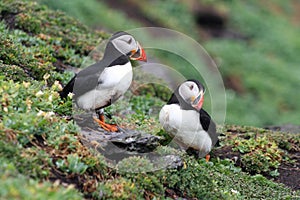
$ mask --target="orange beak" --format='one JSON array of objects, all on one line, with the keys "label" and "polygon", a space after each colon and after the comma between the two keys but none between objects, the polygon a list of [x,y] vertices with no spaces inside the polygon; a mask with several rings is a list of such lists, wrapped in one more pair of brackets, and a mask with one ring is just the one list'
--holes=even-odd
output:
[{"label": "orange beak", "polygon": [[196,107],[197,110],[200,110],[202,107],[204,100],[204,96],[202,96],[202,97],[198,103]]},{"label": "orange beak", "polygon": [[192,105],[196,110],[200,110],[202,107],[204,100],[204,95],[201,95],[197,97],[192,104]]},{"label": "orange beak", "polygon": [[138,51],[134,50],[132,51],[133,55],[131,56],[130,57],[131,60],[137,60],[147,62],[147,59],[146,54],[143,48],[138,44],[139,51],[138,49]]},{"label": "orange beak", "polygon": [[145,51],[141,46],[140,52],[141,50],[141,56],[136,60],[138,60],[142,61],[147,62],[147,59]]}]

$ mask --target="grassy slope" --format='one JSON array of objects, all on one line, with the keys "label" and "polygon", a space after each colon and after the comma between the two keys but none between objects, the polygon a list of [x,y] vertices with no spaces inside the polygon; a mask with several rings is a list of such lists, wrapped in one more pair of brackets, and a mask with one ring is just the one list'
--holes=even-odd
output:
[{"label": "grassy slope", "polygon": [[[82,197],[98,199],[102,197],[109,198],[130,199],[156,197],[160,198],[180,196],[213,199],[242,199],[246,197],[267,198],[280,198],[285,199],[299,194],[282,185],[268,180],[261,175],[251,176],[241,170],[228,160],[213,159],[212,162],[206,163],[202,160],[197,160],[190,156],[182,155],[184,166],[180,169],[137,174],[123,173],[108,168],[103,157],[92,150],[83,146],[80,141],[80,133],[78,128],[72,121],[68,121],[62,117],[71,112],[71,101],[64,102],[60,100],[57,91],[61,89],[59,82],[65,83],[70,78],[70,74],[61,71],[64,65],[79,66],[90,50],[103,38],[107,37],[107,34],[92,31],[75,20],[59,12],[52,11],[31,1],[26,2],[9,0],[0,1],[0,50],[0,159],[0,198],[9,199],[21,198],[54,199],[81,199]],[[136,114],[127,121],[135,127],[145,129],[151,121],[153,127],[158,127],[157,118],[150,118],[146,115],[150,105],[163,103],[148,96],[138,96],[132,99],[131,105]],[[133,158],[137,162],[148,163],[138,158]],[[162,147],[163,151],[175,151],[166,147]],[[156,134],[157,129],[150,128],[152,134]],[[141,107],[142,103],[149,102],[146,107]],[[258,130],[249,128],[248,133]]]},{"label": "grassy slope", "polygon": [[[300,72],[298,67],[299,59],[298,55],[300,42],[299,36],[300,30],[297,24],[299,3],[293,0],[285,1],[275,1],[271,3],[263,3],[260,1],[245,2],[241,1],[220,1],[216,0],[212,1],[202,0],[201,2],[214,7],[228,17],[227,28],[237,32],[244,36],[248,40],[232,40],[224,38],[214,39],[204,41],[196,30],[196,26],[194,18],[188,6],[191,1],[162,1],[158,0],[154,1],[142,1],[132,0],[130,2],[136,5],[147,19],[157,23],[157,25],[174,29],[182,32],[202,42],[203,45],[219,64],[224,80],[234,79],[238,86],[236,87],[242,88],[242,93],[228,88],[227,93],[228,112],[226,122],[243,125],[263,126],[267,125],[293,123],[298,124],[298,115],[300,94],[295,93],[294,89],[299,87],[299,76]],[[94,17],[103,19],[103,24],[113,30],[133,28],[139,25],[135,22],[128,19],[124,22],[124,17],[122,12],[109,9],[102,3],[89,0],[85,5],[92,7],[106,8],[100,12],[95,12],[93,8],[90,11]],[[47,4],[55,8],[60,8],[76,16],[80,15],[80,17],[84,23],[89,24],[90,20],[74,10],[82,5],[79,1],[73,2],[72,7],[60,6],[58,4],[52,5],[50,0]],[[187,65],[188,64],[169,55],[159,52],[163,62],[177,69]],[[101,15],[114,16],[114,24]],[[193,73],[187,73],[186,76],[191,77]]]}]

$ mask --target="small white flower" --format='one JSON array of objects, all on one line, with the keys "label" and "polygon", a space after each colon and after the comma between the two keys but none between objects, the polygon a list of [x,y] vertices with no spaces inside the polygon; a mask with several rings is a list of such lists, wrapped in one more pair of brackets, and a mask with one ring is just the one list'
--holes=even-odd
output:
[{"label": "small white flower", "polygon": [[23,86],[26,88],[28,88],[30,84],[30,82],[27,82],[23,81]]},{"label": "small white flower", "polygon": [[39,113],[38,111],[37,116],[45,116],[45,112],[41,110],[39,110]]},{"label": "small white flower", "polygon": [[231,189],[231,192],[235,194],[239,193],[238,192],[237,190]]},{"label": "small white flower", "polygon": [[26,103],[29,111],[30,110],[31,110],[32,101],[28,98],[26,99]]},{"label": "small white flower", "polygon": [[51,111],[49,113],[48,111],[45,115],[45,118],[50,119],[51,119],[52,116],[56,114],[55,113]]},{"label": "small white flower", "polygon": [[59,91],[63,90],[63,89],[60,83],[58,82],[60,81],[56,81],[54,82],[54,86],[56,89],[57,87]]},{"label": "small white flower", "polygon": [[6,107],[5,107],[2,109],[6,112],[8,112],[8,108]]},{"label": "small white flower", "polygon": [[43,77],[44,80],[47,80],[50,76],[50,74],[46,73]]},{"label": "small white flower", "polygon": [[74,95],[74,93],[70,93],[69,92],[68,97],[72,99],[72,98]]},{"label": "small white flower", "polygon": [[43,95],[44,94],[41,90],[39,91],[34,95],[37,97],[39,97]]},{"label": "small white flower", "polygon": [[52,116],[56,115],[55,114],[55,113],[51,111],[49,112],[45,112],[41,110],[39,110],[39,112],[37,114],[38,117],[43,117],[47,119],[52,119]]},{"label": "small white flower", "polygon": [[51,94],[48,98],[49,101],[52,102],[53,98]]}]

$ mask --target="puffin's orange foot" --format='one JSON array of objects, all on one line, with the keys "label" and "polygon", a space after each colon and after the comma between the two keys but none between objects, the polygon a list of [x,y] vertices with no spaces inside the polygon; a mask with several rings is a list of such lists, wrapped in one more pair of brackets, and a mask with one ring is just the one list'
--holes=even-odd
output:
[{"label": "puffin's orange foot", "polygon": [[208,154],[205,156],[206,162],[209,162],[210,159],[210,155]]},{"label": "puffin's orange foot", "polygon": [[116,124],[108,124],[103,121],[100,120],[94,117],[94,120],[105,130],[111,132],[118,132],[119,130]]}]

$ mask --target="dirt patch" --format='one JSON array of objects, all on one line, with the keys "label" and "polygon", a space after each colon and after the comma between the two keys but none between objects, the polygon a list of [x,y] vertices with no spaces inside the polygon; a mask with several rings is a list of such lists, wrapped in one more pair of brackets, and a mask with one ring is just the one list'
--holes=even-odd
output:
[{"label": "dirt patch", "polygon": [[231,89],[235,91],[239,94],[241,95],[246,93],[246,90],[243,84],[240,76],[235,75],[231,74],[233,75],[226,76],[224,79],[224,83],[226,88]]},{"label": "dirt patch", "polygon": [[14,29],[15,27],[15,21],[16,15],[19,13],[10,13],[6,11],[4,11],[0,13],[0,20],[4,20],[5,21],[8,28],[10,29]]},{"label": "dirt patch", "polygon": [[293,2],[293,10],[294,8],[293,12],[292,19],[291,18],[293,25],[294,23],[294,25],[299,27],[300,13],[300,2],[295,0]]},{"label": "dirt patch", "polygon": [[165,196],[173,199],[178,199],[193,200],[197,200],[197,198],[192,198],[185,196],[187,195],[183,196],[179,194],[182,192],[175,190],[177,189],[167,188],[166,187]]},{"label": "dirt patch", "polygon": [[70,70],[72,67],[63,63],[63,61],[59,59],[57,59],[56,62],[53,63],[53,67],[54,66],[56,71],[62,73],[65,71]]},{"label": "dirt patch", "polygon": [[193,14],[196,24],[197,24],[199,29],[200,29],[200,33],[204,33],[205,38],[209,39],[210,38],[225,38],[232,39],[247,40],[248,38],[240,33],[236,31],[229,28],[228,25],[228,14],[219,11],[213,7],[209,6],[200,5],[196,4],[194,9],[193,7],[192,10]]},{"label": "dirt patch", "polygon": [[300,190],[300,153],[296,153],[291,156],[291,160],[292,159],[297,161],[294,163],[283,163],[280,165],[278,170],[280,174],[279,177],[275,178],[275,180],[274,181],[282,183],[288,186],[294,190]]}]

